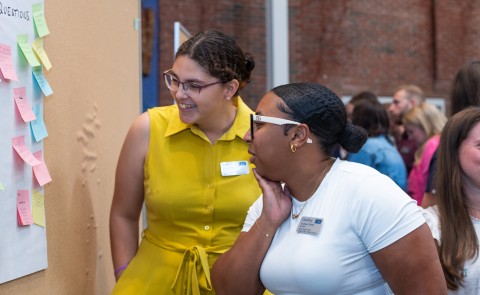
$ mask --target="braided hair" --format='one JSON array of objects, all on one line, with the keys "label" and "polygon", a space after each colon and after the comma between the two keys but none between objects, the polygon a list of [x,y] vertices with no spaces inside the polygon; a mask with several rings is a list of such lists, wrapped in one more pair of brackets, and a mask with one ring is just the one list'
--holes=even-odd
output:
[{"label": "braided hair", "polygon": [[358,152],[368,138],[367,132],[362,128],[354,125],[348,122],[345,107],[340,98],[333,92],[324,86],[314,83],[294,83],[276,87],[272,89],[273,93],[282,99],[283,103],[277,106],[280,111],[288,114],[295,121],[305,123],[321,145],[324,152],[328,155],[332,155],[336,145],[340,144],[343,148],[349,152]]}]

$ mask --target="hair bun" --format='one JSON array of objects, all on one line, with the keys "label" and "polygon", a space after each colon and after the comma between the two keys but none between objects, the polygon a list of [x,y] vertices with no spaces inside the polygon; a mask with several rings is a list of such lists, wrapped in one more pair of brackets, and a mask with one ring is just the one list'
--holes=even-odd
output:
[{"label": "hair bun", "polygon": [[368,134],[366,130],[358,126],[354,125],[347,121],[347,123],[344,130],[339,142],[342,147],[349,152],[355,153],[359,151],[364,144],[368,138]]},{"label": "hair bun", "polygon": [[245,75],[244,79],[248,82],[250,79],[250,73],[251,73],[255,66],[255,59],[254,55],[249,52],[246,52],[245,55]]}]

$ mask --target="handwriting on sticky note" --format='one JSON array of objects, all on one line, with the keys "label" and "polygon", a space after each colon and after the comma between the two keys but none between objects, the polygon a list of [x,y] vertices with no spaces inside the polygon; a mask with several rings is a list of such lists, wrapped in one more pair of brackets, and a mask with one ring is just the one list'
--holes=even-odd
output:
[{"label": "handwriting on sticky note", "polygon": [[14,65],[13,66],[11,47],[9,46],[4,44],[0,44],[0,68],[4,77],[7,79],[12,80],[18,81],[18,77],[17,77]]},{"label": "handwriting on sticky note", "polygon": [[41,38],[38,38],[32,42],[32,47],[39,58],[47,70],[49,70],[52,66],[50,61],[43,47]]},{"label": "handwriting on sticky note", "polygon": [[17,43],[19,46],[24,56],[28,62],[32,67],[36,66],[40,66],[40,64],[33,52],[31,47],[28,42],[28,35],[18,35],[17,38]]},{"label": "handwriting on sticky note", "polygon": [[44,198],[44,194],[38,191],[34,190],[32,194],[32,205],[33,223],[34,223],[40,226],[45,227],[45,213]]},{"label": "handwriting on sticky note", "polygon": [[41,164],[41,162],[37,159],[34,156],[30,151],[26,145],[25,142],[24,136],[22,135],[23,136],[19,136],[12,139],[12,145],[14,149],[18,154],[25,162],[31,166],[33,166]]},{"label": "handwriting on sticky note", "polygon": [[31,128],[34,138],[35,141],[38,142],[42,140],[48,136],[48,134],[45,123],[43,119],[43,117],[41,113],[41,109],[40,105],[37,105],[33,107],[33,111],[37,119],[33,121],[30,121],[30,124]]},{"label": "handwriting on sticky note", "polygon": [[41,150],[34,153],[33,154],[35,158],[41,162],[39,165],[36,165],[32,167],[34,174],[35,177],[37,181],[40,186],[43,186],[47,183],[51,182],[52,179],[50,175],[47,167],[45,162],[43,161],[42,156],[42,152]]},{"label": "handwriting on sticky note", "polygon": [[35,26],[37,30],[39,37],[43,37],[49,34],[49,30],[46,21],[44,14],[43,8],[43,4],[41,3],[37,3],[32,6],[33,19],[34,19]]},{"label": "handwriting on sticky note", "polygon": [[43,74],[42,67],[40,66],[36,67],[32,67],[32,71],[34,76],[44,95],[47,96],[51,95],[53,92],[53,91]]},{"label": "handwriting on sticky note", "polygon": [[30,195],[28,190],[18,190],[17,193],[17,212],[18,222],[20,226],[32,225],[33,221],[32,214],[30,203]]},{"label": "handwriting on sticky note", "polygon": [[20,88],[15,88],[13,89],[14,95],[14,99],[20,114],[25,123],[36,119],[36,117],[34,113],[26,95],[26,91],[25,87],[18,87]]}]

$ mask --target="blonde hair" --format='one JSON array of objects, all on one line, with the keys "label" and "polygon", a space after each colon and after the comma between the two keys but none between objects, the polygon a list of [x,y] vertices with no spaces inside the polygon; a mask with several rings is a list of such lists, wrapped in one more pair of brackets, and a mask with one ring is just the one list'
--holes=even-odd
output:
[{"label": "blonde hair", "polygon": [[411,110],[404,114],[402,121],[404,125],[410,124],[419,128],[424,132],[426,136],[424,141],[420,147],[417,150],[415,154],[415,162],[422,156],[425,141],[433,136],[441,133],[444,126],[447,120],[446,116],[435,106],[427,103],[423,103],[421,104],[411,109]]}]

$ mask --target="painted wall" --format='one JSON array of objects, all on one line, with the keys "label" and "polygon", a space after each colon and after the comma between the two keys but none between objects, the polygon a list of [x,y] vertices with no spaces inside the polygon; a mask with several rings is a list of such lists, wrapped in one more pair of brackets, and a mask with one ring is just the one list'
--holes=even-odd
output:
[{"label": "painted wall", "polygon": [[[151,108],[159,105],[159,83],[163,83],[163,78],[159,69],[158,61],[159,55],[158,46],[159,42],[158,33],[158,0],[142,0],[142,8],[148,9],[152,9],[155,13],[154,31],[153,38],[153,46],[151,54],[150,67],[150,71],[148,75],[143,75],[142,81],[143,103],[143,110],[145,111],[149,108]],[[173,56],[173,50],[172,53]]]},{"label": "painted wall", "polygon": [[44,47],[54,67],[44,74],[55,92],[44,100],[44,117],[49,135],[44,141],[45,161],[54,180],[45,186],[45,199],[48,257],[48,269],[0,285],[0,294],[43,295],[108,294],[113,287],[114,281],[109,242],[108,219],[113,190],[115,166],[123,140],[132,121],[141,112],[140,81],[139,37],[140,31],[135,30],[134,19],[139,17],[139,1],[89,0],[79,1],[45,0],[45,14],[51,34],[45,38]]}]

